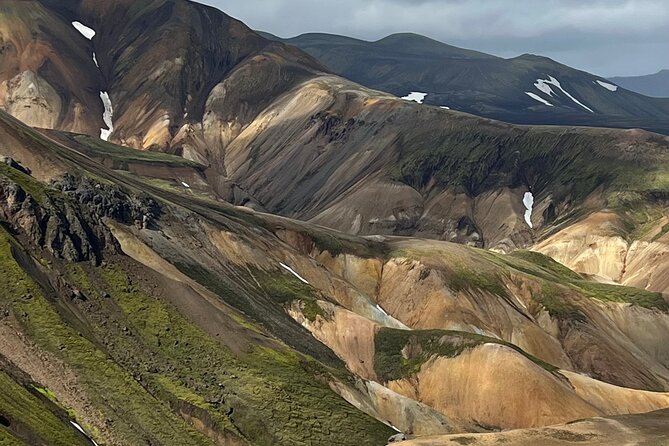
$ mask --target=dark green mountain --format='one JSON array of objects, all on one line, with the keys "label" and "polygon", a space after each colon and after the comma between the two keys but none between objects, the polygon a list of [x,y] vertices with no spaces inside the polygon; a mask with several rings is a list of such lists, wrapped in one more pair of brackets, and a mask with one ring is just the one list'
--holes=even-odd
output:
[{"label": "dark green mountain", "polygon": [[425,103],[519,124],[549,124],[636,128],[641,128],[669,134],[669,100],[646,97],[623,88],[618,88],[605,78],[571,68],[545,57],[527,54],[511,59],[505,59],[474,51],[455,47],[415,34],[395,34],[375,42],[370,42],[329,34],[305,34],[291,39],[281,39],[265,33],[266,38],[272,38],[298,47],[309,53],[334,72],[368,87],[389,92],[401,97],[413,92],[426,93]]}]

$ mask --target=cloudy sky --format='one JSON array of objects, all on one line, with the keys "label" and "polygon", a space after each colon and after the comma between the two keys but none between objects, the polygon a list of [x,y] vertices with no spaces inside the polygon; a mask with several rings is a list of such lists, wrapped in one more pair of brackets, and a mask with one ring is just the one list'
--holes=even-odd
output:
[{"label": "cloudy sky", "polygon": [[374,41],[395,32],[415,32],[458,46],[479,50],[505,57],[511,57],[526,53],[545,55],[571,66],[605,76],[650,74],[669,67],[669,0],[197,0],[217,7],[248,24],[252,28],[271,32],[282,37],[289,37],[308,32],[324,32],[340,34]]}]

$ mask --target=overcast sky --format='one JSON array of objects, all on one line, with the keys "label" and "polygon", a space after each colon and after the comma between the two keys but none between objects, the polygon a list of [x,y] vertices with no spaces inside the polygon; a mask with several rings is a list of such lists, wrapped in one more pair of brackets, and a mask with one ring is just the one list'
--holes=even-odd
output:
[{"label": "overcast sky", "polygon": [[308,32],[324,32],[347,35],[368,40],[376,40],[396,32],[416,32],[453,45],[479,50],[505,57],[512,57],[525,53],[539,54],[550,57],[568,65],[604,76],[650,74],[669,67],[669,0],[197,0],[217,7],[248,24],[252,28],[270,32],[283,37],[290,37]]}]

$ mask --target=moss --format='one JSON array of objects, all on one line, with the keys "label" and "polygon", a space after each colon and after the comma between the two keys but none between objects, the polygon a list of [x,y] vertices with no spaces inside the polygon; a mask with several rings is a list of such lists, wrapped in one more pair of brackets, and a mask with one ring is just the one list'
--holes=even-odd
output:
[{"label": "moss", "polygon": [[[0,298],[6,303],[10,303],[22,326],[31,339],[41,347],[51,352],[75,369],[81,378],[83,384],[89,391],[89,395],[99,408],[106,409],[112,412],[111,407],[125,407],[123,419],[115,422],[115,433],[129,444],[139,444],[143,441],[132,426],[144,426],[155,438],[165,442],[176,441],[185,445],[202,445],[207,443],[181,420],[170,413],[157,401],[150,396],[128,373],[121,368],[93,343],[72,328],[46,298],[39,287],[21,268],[14,260],[10,247],[13,243],[9,235],[0,228],[0,257],[4,274],[0,276]],[[32,294],[33,298],[27,301],[20,296]]]},{"label": "moss", "polygon": [[589,282],[580,282],[575,284],[582,293],[586,296],[600,300],[609,302],[628,303],[637,306],[649,309],[656,309],[665,312],[669,312],[669,305],[661,293],[651,292],[635,288]]},{"label": "moss", "polygon": [[[504,258],[511,266],[521,271],[537,276],[546,276],[543,273],[547,272],[555,278],[566,281],[582,280],[582,276],[556,261],[550,257],[544,255],[533,251],[521,250],[517,250]],[[528,263],[533,267],[528,268]],[[520,262],[514,261],[516,259],[520,260]]]},{"label": "moss", "polygon": [[435,357],[455,358],[467,350],[486,343],[500,344],[519,352],[527,358],[551,373],[557,371],[557,368],[528,354],[515,345],[497,339],[471,333],[454,331],[434,330],[411,331],[383,328],[377,334],[375,338],[375,351],[374,364],[377,375],[385,381],[390,381],[410,377],[419,372],[424,363]]},{"label": "moss", "polygon": [[76,412],[72,409],[67,407],[61,403],[54,392],[47,388],[42,387],[33,385],[33,388],[38,392],[60,408],[69,415],[71,419],[76,420],[78,419]]},{"label": "moss", "polygon": [[290,303],[296,300],[303,300],[307,301],[316,299],[315,289],[309,285],[302,282],[291,274],[282,272],[267,272],[259,270],[253,274],[267,294],[277,303],[282,304]]},{"label": "moss", "polygon": [[25,432],[32,436],[37,436],[46,444],[57,446],[88,445],[87,441],[75,432],[73,428],[67,425],[67,421],[58,417],[37,397],[18,384],[5,373],[0,370],[0,412],[14,424],[19,432]]},{"label": "moss", "polygon": [[302,312],[305,317],[311,322],[315,322],[318,316],[325,319],[326,318],[326,314],[320,306],[316,300],[305,300],[303,303],[303,308]]},{"label": "moss", "polygon": [[10,432],[7,431],[0,427],[0,445],[5,446],[31,446],[22,440],[13,436]]},{"label": "moss", "polygon": [[[159,384],[181,398],[199,407],[205,407],[210,413],[228,416],[237,431],[253,444],[263,445],[307,443],[317,445],[333,444],[350,445],[381,444],[392,432],[385,426],[359,412],[331,391],[325,381],[314,380],[314,375],[328,376],[325,368],[309,358],[282,347],[272,348],[253,347],[242,357],[236,356],[220,343],[213,339],[163,301],[151,297],[137,289],[128,289],[126,276],[116,268],[105,268],[102,273],[106,283],[111,287],[113,297],[128,320],[136,337],[144,342],[144,352],[157,360],[161,368]],[[280,290],[294,290],[293,285],[280,280],[273,285]],[[209,400],[221,401],[220,407],[207,406]]]},{"label": "moss", "polygon": [[120,146],[104,141],[100,139],[84,135],[64,134],[69,138],[78,144],[77,148],[85,154],[92,157],[99,156],[112,159],[114,169],[119,169],[126,170],[128,163],[136,162],[139,163],[160,164],[175,167],[188,167],[196,169],[203,169],[204,166],[179,156],[158,152],[136,150]]},{"label": "moss", "polygon": [[457,264],[453,267],[452,272],[448,277],[447,286],[456,292],[468,290],[478,290],[485,291],[498,296],[508,298],[508,291],[497,277],[493,274],[488,274],[476,271],[462,264]]},{"label": "moss", "polygon": [[43,203],[48,193],[48,189],[41,183],[30,176],[3,163],[0,163],[0,176],[4,176],[8,178],[19,186],[39,204]]},{"label": "moss", "polygon": [[542,287],[540,294],[532,293],[532,299],[544,307],[551,317],[564,321],[585,322],[586,318],[579,308],[563,297],[563,294],[556,285],[549,283],[545,283]]}]

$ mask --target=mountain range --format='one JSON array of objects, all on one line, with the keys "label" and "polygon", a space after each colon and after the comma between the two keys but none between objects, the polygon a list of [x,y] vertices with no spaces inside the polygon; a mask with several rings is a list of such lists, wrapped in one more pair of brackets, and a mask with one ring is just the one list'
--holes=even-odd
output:
[{"label": "mountain range", "polygon": [[609,79],[610,81],[630,90],[652,97],[665,98],[669,98],[669,70],[665,69],[651,75],[622,77],[614,77]]},{"label": "mountain range", "polygon": [[335,73],[371,88],[389,92],[404,98],[412,92],[420,93],[425,104],[445,107],[477,115],[520,124],[573,125],[630,128],[639,128],[669,134],[669,99],[650,98],[634,92],[605,78],[569,67],[542,56],[526,54],[510,59],[506,59],[475,51],[454,47],[417,34],[394,34],[375,42],[370,42],[331,34],[306,34],[286,40],[266,33],[261,33],[267,38],[284,42],[302,49],[314,57]]},{"label": "mountain range", "polygon": [[[669,137],[646,130],[510,124],[462,112],[414,102],[353,82],[295,46],[269,40],[218,10],[184,0],[8,0],[0,8],[0,263],[0,445],[380,445],[405,439],[408,445],[497,444],[598,445],[664,441],[669,404]],[[586,93],[560,77],[560,87],[547,77],[555,107],[577,116],[568,92]],[[592,86],[640,104],[663,104],[632,93]],[[438,43],[415,47],[435,54],[446,50]],[[487,58],[464,51],[459,57]]]}]

